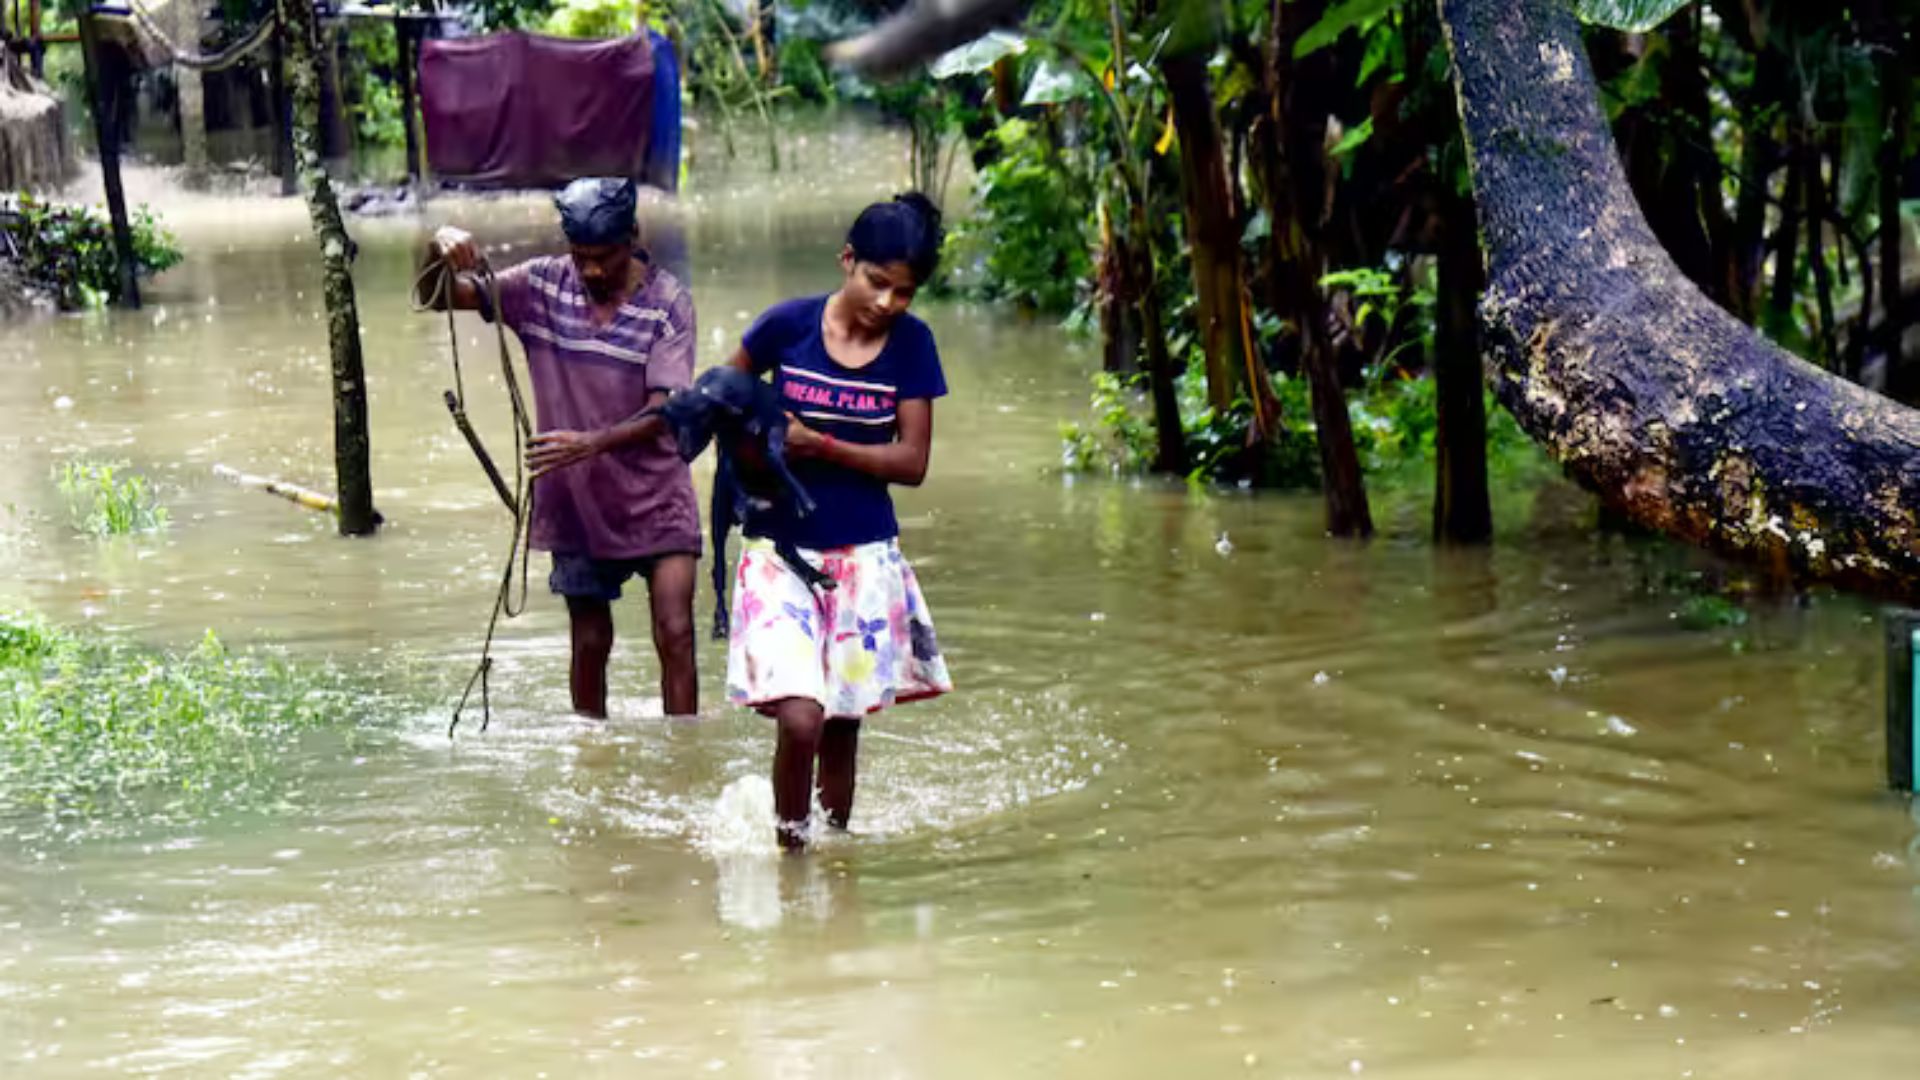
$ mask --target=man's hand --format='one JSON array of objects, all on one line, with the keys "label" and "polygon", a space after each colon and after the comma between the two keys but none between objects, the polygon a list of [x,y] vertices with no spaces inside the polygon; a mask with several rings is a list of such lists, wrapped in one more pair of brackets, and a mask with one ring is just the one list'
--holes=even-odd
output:
[{"label": "man's hand", "polygon": [[472,235],[464,230],[451,226],[444,226],[435,233],[432,243],[433,253],[456,271],[464,273],[475,271],[480,265],[481,257]]},{"label": "man's hand", "polygon": [[585,460],[603,452],[605,448],[602,432],[580,432],[564,430],[556,430],[537,434],[528,441],[528,463],[534,479]]},{"label": "man's hand", "polygon": [[789,423],[786,435],[785,446],[786,452],[791,456],[805,458],[819,456],[827,441],[826,437],[806,426],[793,414],[789,412],[787,416]]}]

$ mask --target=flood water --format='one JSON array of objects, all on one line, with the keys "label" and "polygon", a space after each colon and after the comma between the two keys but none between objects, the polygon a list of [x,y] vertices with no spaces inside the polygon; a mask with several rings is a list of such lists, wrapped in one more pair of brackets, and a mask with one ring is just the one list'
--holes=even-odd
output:
[{"label": "flood water", "polygon": [[[216,462],[325,487],[331,474],[328,380],[313,253],[299,203],[158,193],[190,260],[151,286],[147,310],[0,326],[0,601],[158,646],[190,645],[204,631],[408,684],[419,711],[287,747],[276,803],[181,822],[122,817],[77,830],[29,815],[0,820],[0,1072],[8,1075],[996,1077],[1838,1077],[1911,1075],[1920,1033],[1920,825],[1883,787],[1878,610],[1845,598],[1756,603],[1745,626],[1685,630],[1660,551],[1593,537],[1568,491],[1506,492],[1502,541],[1490,554],[1438,555],[1420,539],[1420,508],[1368,547],[1325,541],[1317,500],[1059,477],[1056,423],[1082,414],[1094,354],[1051,327],[993,308],[924,300],[948,367],[930,482],[898,499],[961,693],[870,723],[854,830],[799,859],[774,854],[765,721],[718,706],[724,650],[702,642],[703,722],[662,721],[642,600],[619,604],[612,723],[586,726],[567,717],[565,615],[537,582],[531,611],[501,633],[492,730],[446,737],[447,705],[475,659],[508,524],[439,401],[449,381],[444,321],[407,310],[414,218],[358,223],[377,503],[392,524],[375,540],[340,541],[319,516],[215,478]],[[858,206],[898,182],[905,156],[848,129],[795,138],[778,181],[706,160],[678,208],[648,211],[663,259],[687,266],[700,311],[703,364],[720,361],[753,313],[781,297],[833,286],[839,234]],[[174,522],[163,536],[98,544],[69,534],[48,472],[78,453],[123,458],[158,481]],[[430,210],[520,254],[551,241],[551,212],[529,200],[436,202]],[[507,429],[490,336],[461,321],[473,412],[497,446]]]}]

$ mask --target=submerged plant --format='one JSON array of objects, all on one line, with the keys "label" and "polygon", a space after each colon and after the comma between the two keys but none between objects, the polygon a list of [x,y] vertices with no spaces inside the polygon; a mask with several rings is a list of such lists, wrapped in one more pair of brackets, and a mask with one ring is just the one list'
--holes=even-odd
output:
[{"label": "submerged plant", "polygon": [[63,465],[57,479],[58,486],[67,503],[73,525],[81,531],[96,536],[115,536],[163,530],[169,521],[167,511],[159,504],[152,484],[140,474],[125,472],[125,462],[70,461]]},{"label": "submerged plant", "polygon": [[[100,307],[116,297],[120,282],[111,226],[105,214],[90,208],[46,202],[29,194],[0,195],[0,258],[12,258],[30,283],[48,291],[63,309]],[[144,205],[133,212],[130,220],[136,275],[150,276],[175,266],[184,258],[177,242]]]},{"label": "submerged plant", "polygon": [[165,654],[50,627],[37,619],[0,612],[0,815],[36,810],[62,818],[93,818],[131,805],[147,816],[234,802],[263,793],[273,749],[300,732],[350,722],[370,715],[378,699],[333,670],[231,651],[210,633],[193,649]]}]

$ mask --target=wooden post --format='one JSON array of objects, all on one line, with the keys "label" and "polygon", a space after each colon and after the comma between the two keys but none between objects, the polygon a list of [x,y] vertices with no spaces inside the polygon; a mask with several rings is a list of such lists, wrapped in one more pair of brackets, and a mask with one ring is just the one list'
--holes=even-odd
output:
[{"label": "wooden post", "polygon": [[31,66],[32,73],[37,78],[44,78],[44,59],[46,45],[42,29],[43,15],[42,0],[29,0],[29,35]]},{"label": "wooden post", "polygon": [[398,64],[408,181],[417,186],[421,179],[420,151],[416,115],[416,63],[419,26],[403,17],[395,17],[394,24],[397,44]]},{"label": "wooden post", "polygon": [[1435,354],[1430,365],[1437,388],[1436,475],[1433,531],[1436,542],[1472,544],[1487,542],[1493,535],[1487,468],[1485,385],[1478,330],[1477,305],[1484,288],[1484,271],[1473,206],[1470,199],[1455,197],[1444,203],[1438,268]]},{"label": "wooden post", "polygon": [[373,507],[367,398],[355,288],[351,270],[354,245],[347,232],[321,153],[320,114],[323,40],[310,0],[277,0],[286,35],[294,103],[293,134],[297,160],[306,181],[308,207],[323,263],[323,291],[329,338],[334,406],[335,454],[339,528],[343,536],[372,534],[380,523]]},{"label": "wooden post", "polygon": [[[201,71],[176,63],[173,67],[176,89],[176,111],[181,135],[183,161],[189,187],[203,183],[209,162],[205,102],[205,84]],[[198,51],[202,36],[201,8],[197,0],[175,0],[173,35],[182,48]]]},{"label": "wooden post", "polygon": [[1920,792],[1920,758],[1916,758],[1916,735],[1920,733],[1920,710],[1916,710],[1918,692],[1915,682],[1915,655],[1920,649],[1920,611],[1896,610],[1886,616],[1886,709],[1888,782],[1893,789],[1904,792]]},{"label": "wooden post", "polygon": [[276,13],[269,57],[269,78],[273,117],[273,152],[274,170],[281,180],[281,195],[290,197],[298,192],[297,175],[291,141],[291,107],[286,79],[287,52],[286,47],[287,25]]},{"label": "wooden post", "polygon": [[90,11],[82,11],[78,20],[83,55],[84,79],[93,120],[115,248],[120,290],[119,304],[127,309],[139,309],[140,301],[132,236],[121,180],[119,155],[120,145],[119,106],[124,97],[127,74],[123,60],[111,62],[99,47],[97,29]]}]

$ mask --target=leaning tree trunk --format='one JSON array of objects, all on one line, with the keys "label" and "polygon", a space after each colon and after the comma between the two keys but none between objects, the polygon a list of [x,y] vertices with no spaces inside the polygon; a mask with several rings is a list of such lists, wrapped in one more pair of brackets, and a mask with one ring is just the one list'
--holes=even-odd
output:
[{"label": "leaning tree trunk", "polygon": [[346,230],[321,153],[319,41],[314,8],[303,0],[279,0],[279,10],[286,39],[293,100],[292,134],[297,161],[306,181],[308,208],[323,257],[324,297],[329,333],[335,413],[335,457],[339,502],[339,530],[344,535],[372,534],[378,525],[372,502],[366,387],[351,261],[355,247]]},{"label": "leaning tree trunk", "polygon": [[1498,394],[1523,427],[1607,502],[1639,524],[1800,575],[1905,596],[1920,596],[1920,414],[1813,367],[1766,341],[1702,295],[1656,243],[1625,182],[1571,9],[1565,0],[1439,0],[1450,43],[1489,263],[1489,283],[1480,313]]}]

